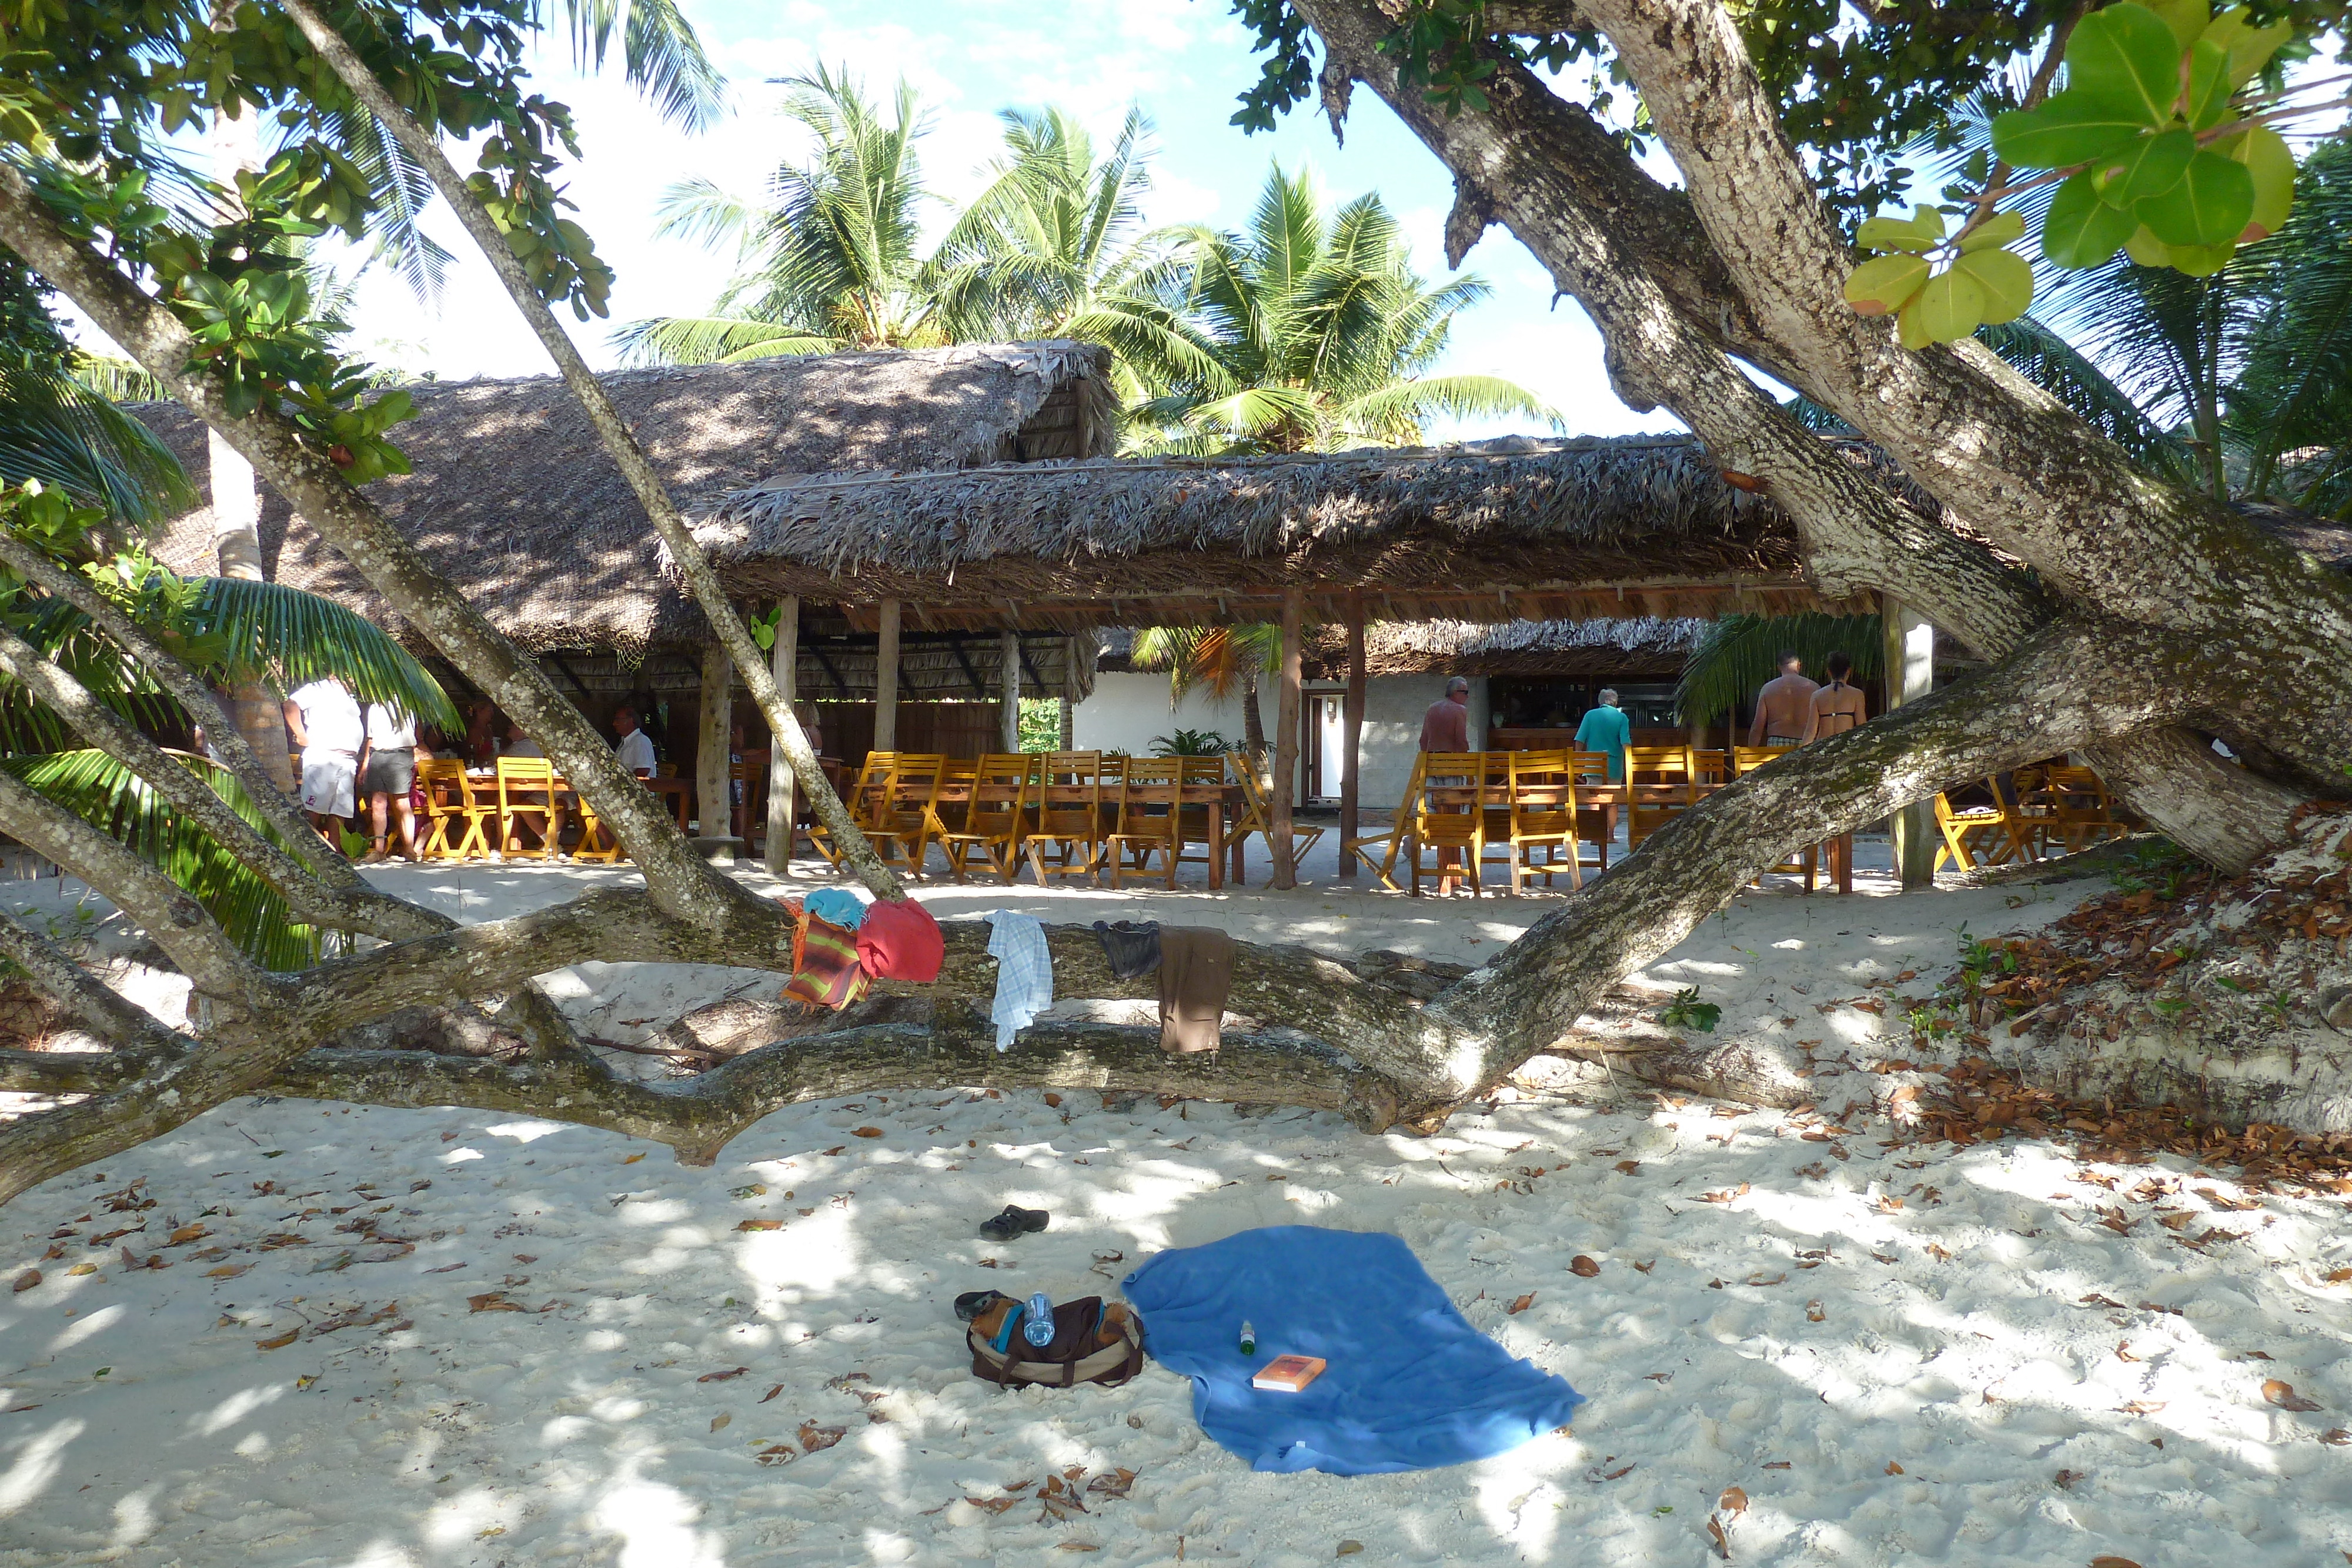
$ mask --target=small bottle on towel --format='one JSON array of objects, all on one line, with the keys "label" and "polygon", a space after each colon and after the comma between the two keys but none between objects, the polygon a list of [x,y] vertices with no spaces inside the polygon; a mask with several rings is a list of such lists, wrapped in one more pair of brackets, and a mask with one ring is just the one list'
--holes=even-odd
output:
[{"label": "small bottle on towel", "polygon": [[1241,1327],[1239,1337],[1239,1349],[1241,1354],[1246,1356],[1255,1354],[1256,1340],[1253,1324],[1245,1319]]}]

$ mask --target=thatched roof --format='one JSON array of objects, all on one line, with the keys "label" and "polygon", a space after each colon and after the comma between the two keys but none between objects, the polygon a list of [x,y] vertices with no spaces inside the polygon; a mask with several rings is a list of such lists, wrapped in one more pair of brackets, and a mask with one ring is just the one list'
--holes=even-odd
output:
[{"label": "thatched roof", "polygon": [[[1478,622],[1452,620],[1367,623],[1364,634],[1367,674],[1377,677],[1427,674],[1589,679],[1676,674],[1698,643],[1708,622],[1698,618]],[[1303,674],[1312,681],[1346,678],[1345,629],[1328,624],[1309,628],[1303,648]],[[1103,628],[1092,636],[1099,669],[1122,673],[1141,670],[1133,661],[1134,628]]]},{"label": "thatched roof", "polygon": [[[1705,615],[1737,610],[1772,613],[1828,607],[1801,579],[1794,532],[1769,500],[1731,487],[1697,442],[1685,436],[1508,441],[1462,446],[1211,460],[1089,461],[920,473],[778,477],[737,492],[696,530],[734,591],[754,597],[789,592],[856,609],[897,597],[929,625],[1201,624],[1274,618],[1284,584],[1307,590],[1308,621],[1338,621],[1352,591],[1376,619],[1497,621]],[[1857,444],[1853,460],[1875,466]]]},{"label": "thatched roof", "polygon": [[[1045,342],[757,361],[744,364],[614,371],[599,377],[689,517],[748,485],[782,474],[889,467],[935,469],[1108,454],[1117,434],[1107,351],[1088,344]],[[411,386],[418,415],[394,431],[415,472],[372,485],[368,494],[501,629],[530,652],[579,649],[633,656],[650,647],[705,642],[710,634],[700,612],[661,568],[656,535],[560,381],[552,376]],[[400,629],[352,567],[276,496],[266,492],[261,528],[265,557],[275,579],[335,598]],[[131,411],[166,441],[194,478],[206,505],[172,523],[157,553],[177,570],[196,575],[214,570],[204,425],[177,403],[131,404]]]}]

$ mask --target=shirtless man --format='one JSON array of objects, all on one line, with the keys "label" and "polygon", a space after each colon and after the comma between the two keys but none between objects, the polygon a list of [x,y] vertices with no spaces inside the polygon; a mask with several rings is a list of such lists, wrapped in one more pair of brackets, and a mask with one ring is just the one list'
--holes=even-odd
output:
[{"label": "shirtless man", "polygon": [[1751,747],[1765,745],[1791,746],[1798,744],[1810,716],[1811,700],[1819,686],[1801,674],[1802,657],[1793,651],[1782,651],[1778,660],[1780,676],[1765,684],[1759,691],[1747,744]]},{"label": "shirtless man", "polygon": [[[1800,744],[1808,744],[1859,727],[1867,719],[1866,706],[1862,691],[1846,681],[1851,670],[1851,659],[1842,652],[1831,654],[1826,664],[1831,683],[1817,689],[1811,698]],[[1851,893],[1853,873],[1853,836],[1847,833],[1829,841],[1829,869],[1842,893]]]}]

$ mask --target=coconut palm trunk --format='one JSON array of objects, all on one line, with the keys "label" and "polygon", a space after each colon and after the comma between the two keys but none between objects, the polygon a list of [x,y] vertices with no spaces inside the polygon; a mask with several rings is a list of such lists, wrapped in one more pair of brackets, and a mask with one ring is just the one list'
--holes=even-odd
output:
[{"label": "coconut palm trunk", "polygon": [[1259,704],[1258,682],[1255,670],[1245,664],[1241,673],[1241,690],[1244,722],[1244,749],[1254,772],[1262,774],[1265,771],[1269,752]]},{"label": "coconut palm trunk", "polygon": [[[265,580],[266,576],[257,532],[259,500],[255,469],[216,430],[208,430],[207,453],[216,571],[223,578]],[[294,792],[295,780],[280,701],[265,684],[253,680],[230,686],[226,709],[270,780],[288,794]],[[257,113],[215,116],[208,135],[216,182],[233,192],[235,172],[257,169],[261,162]]]}]

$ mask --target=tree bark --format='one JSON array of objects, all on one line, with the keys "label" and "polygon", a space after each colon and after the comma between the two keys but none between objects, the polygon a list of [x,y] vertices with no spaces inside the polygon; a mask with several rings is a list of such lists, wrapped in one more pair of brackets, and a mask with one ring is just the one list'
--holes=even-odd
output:
[{"label": "tree bark", "polygon": [[[796,778],[782,746],[772,741],[767,816],[766,866],[772,875],[790,875],[793,841],[796,818]],[[798,596],[786,596],[780,604],[772,654],[773,681],[786,704],[796,701],[799,603]]]},{"label": "tree bark", "polygon": [[1291,586],[1284,591],[1280,622],[1281,647],[1274,771],[1269,792],[1269,810],[1274,865],[1273,886],[1281,891],[1297,886],[1294,811],[1297,789],[1299,752],[1303,590]]},{"label": "tree bark", "polygon": [[1346,604],[1347,670],[1343,716],[1344,756],[1340,791],[1340,845],[1339,879],[1353,881],[1356,875],[1356,857],[1346,846],[1359,836],[1360,795],[1359,776],[1367,695],[1362,595],[1350,594]]}]

